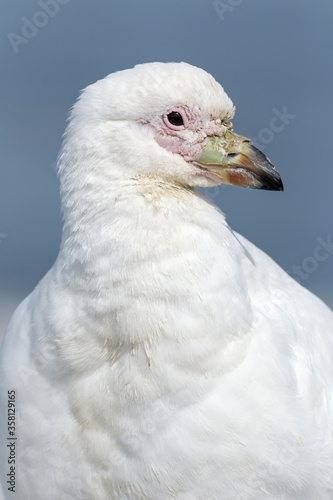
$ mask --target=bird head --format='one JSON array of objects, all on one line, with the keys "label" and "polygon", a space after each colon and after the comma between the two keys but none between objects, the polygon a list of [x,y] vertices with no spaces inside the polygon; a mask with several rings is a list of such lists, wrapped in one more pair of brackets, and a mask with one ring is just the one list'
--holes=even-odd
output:
[{"label": "bird head", "polygon": [[90,175],[99,170],[103,172],[104,179],[111,182],[150,179],[193,187],[207,187],[223,183],[246,187],[273,190],[283,190],[281,178],[268,158],[251,144],[250,140],[235,133],[231,121],[234,115],[234,106],[220,84],[209,74],[203,70],[185,63],[150,63],[136,66],[132,69],[116,72],[86,88],[72,110],[67,134],[72,156],[88,165]]}]

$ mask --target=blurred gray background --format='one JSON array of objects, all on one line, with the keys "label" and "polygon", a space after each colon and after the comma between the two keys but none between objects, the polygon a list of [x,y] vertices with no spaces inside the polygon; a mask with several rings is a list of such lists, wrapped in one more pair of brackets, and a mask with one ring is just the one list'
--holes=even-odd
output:
[{"label": "blurred gray background", "polygon": [[16,305],[34,287],[56,259],[61,233],[61,221],[57,177],[54,168],[68,111],[82,88],[112,72],[150,61],[185,61],[206,69],[223,85],[237,107],[234,127],[236,131],[253,139],[276,165],[284,181],[285,193],[266,192],[230,187],[214,189],[207,193],[227,215],[230,225],[262,248],[305,286],[333,307],[332,143],[333,139],[332,99],[333,77],[332,57],[333,37],[333,3],[328,0],[228,0],[217,2],[202,0],[116,0],[112,1],[64,0],[4,0],[1,21],[1,154],[2,158],[0,191],[0,335]]}]

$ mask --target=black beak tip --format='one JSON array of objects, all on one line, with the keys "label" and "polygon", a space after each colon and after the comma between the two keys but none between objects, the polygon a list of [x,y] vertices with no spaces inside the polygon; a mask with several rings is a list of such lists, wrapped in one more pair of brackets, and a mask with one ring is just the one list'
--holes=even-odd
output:
[{"label": "black beak tip", "polygon": [[269,179],[262,180],[264,179],[261,179],[262,183],[260,187],[260,189],[264,190],[275,191],[284,191],[284,187],[281,178],[271,178],[268,180]]},{"label": "black beak tip", "polygon": [[248,147],[247,153],[250,153],[249,157],[255,165],[261,166],[261,171],[257,172],[261,184],[259,189],[274,191],[284,191],[284,187],[280,176],[273,164],[266,155],[252,144],[251,143]]}]

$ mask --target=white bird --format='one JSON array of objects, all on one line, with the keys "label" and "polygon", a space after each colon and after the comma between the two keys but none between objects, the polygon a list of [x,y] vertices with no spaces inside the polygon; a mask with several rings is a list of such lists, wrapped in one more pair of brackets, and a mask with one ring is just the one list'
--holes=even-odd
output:
[{"label": "white bird", "polygon": [[[18,308],[9,325],[1,348],[1,447],[0,451],[2,488],[6,499],[33,500],[165,500],[222,499],[226,500],[297,499],[333,499],[333,314],[321,301],[294,281],[264,253],[230,229],[221,211],[195,189],[226,183],[249,187],[282,190],[281,178],[268,159],[246,139],[232,132],[233,104],[219,84],[207,72],[184,63],[151,63],[113,74],[86,88],[72,110],[59,161],[64,228],[60,252],[54,266]],[[8,391],[15,391],[15,443],[8,433]],[[8,442],[13,444],[15,463],[10,471]],[[16,497],[10,489],[11,473]]]}]

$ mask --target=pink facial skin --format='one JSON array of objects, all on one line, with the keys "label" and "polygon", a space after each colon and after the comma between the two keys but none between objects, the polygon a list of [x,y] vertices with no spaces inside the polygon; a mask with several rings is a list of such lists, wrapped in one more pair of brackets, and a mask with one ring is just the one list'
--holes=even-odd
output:
[{"label": "pink facial skin", "polygon": [[[189,162],[194,161],[201,151],[202,144],[205,138],[212,135],[221,136],[223,131],[221,119],[213,120],[204,120],[199,108],[190,109],[185,106],[179,105],[170,109],[161,117],[157,117],[146,124],[153,128],[156,142],[162,147],[175,154],[179,154],[183,156],[184,160]],[[168,115],[172,112],[179,113],[183,119],[183,125],[178,126],[169,122]],[[225,126],[230,126],[230,122],[222,124]]]}]

